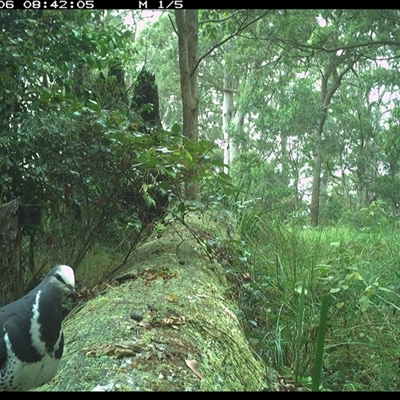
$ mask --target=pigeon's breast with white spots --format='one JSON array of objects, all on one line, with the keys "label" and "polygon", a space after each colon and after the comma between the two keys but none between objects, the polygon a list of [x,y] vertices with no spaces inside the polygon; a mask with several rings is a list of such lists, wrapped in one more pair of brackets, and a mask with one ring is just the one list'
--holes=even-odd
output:
[{"label": "pigeon's breast with white spots", "polygon": [[0,374],[0,390],[5,390],[9,391],[18,390],[29,390],[35,387],[37,387],[51,380],[57,372],[60,362],[60,360],[46,353],[40,361],[33,363],[29,363],[19,360],[14,353],[7,333],[4,337],[7,349],[8,362]]}]

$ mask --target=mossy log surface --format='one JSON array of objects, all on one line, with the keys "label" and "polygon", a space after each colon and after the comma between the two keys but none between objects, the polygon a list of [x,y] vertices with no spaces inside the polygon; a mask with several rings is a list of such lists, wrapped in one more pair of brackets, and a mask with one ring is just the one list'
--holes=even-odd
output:
[{"label": "mossy log surface", "polygon": [[236,315],[237,307],[234,300],[228,294],[228,286],[222,268],[218,263],[211,261],[186,227],[174,222],[160,237],[154,236],[141,246],[129,264],[112,283],[93,298],[74,310],[64,321],[65,349],[61,365],[55,379],[38,390],[101,391],[243,391],[278,390],[275,372],[266,367],[250,348]]}]

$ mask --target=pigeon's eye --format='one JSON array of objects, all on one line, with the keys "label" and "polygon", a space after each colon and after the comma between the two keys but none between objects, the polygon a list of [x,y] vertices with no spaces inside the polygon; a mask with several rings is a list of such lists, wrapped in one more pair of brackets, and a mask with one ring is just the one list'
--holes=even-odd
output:
[{"label": "pigeon's eye", "polygon": [[57,273],[56,275],[55,273],[55,278],[64,284],[65,284],[65,282],[61,276],[61,275]]}]

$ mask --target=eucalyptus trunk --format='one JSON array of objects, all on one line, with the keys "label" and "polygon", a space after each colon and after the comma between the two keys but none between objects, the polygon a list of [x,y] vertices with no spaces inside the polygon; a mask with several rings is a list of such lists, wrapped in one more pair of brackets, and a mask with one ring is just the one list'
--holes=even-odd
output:
[{"label": "eucalyptus trunk", "polygon": [[[175,10],[175,16],[177,27],[179,52],[179,62],[180,80],[182,103],[183,129],[183,134],[191,140],[197,143],[198,133],[198,94],[197,75],[198,53],[198,10],[191,10]],[[198,185],[186,183],[185,194],[186,199],[196,199],[198,196]]]},{"label": "eucalyptus trunk", "polygon": [[236,154],[235,144],[233,140],[232,134],[232,130],[234,126],[234,119],[235,115],[234,104],[234,79],[226,67],[224,74],[223,100],[222,115],[222,124],[224,143],[223,141],[224,164],[228,167],[233,160]]},{"label": "eucalyptus trunk", "polygon": [[347,61],[338,56],[333,56],[327,66],[325,67],[321,82],[321,91],[320,95],[321,105],[320,115],[317,122],[317,126],[313,134],[315,148],[314,155],[313,175],[312,186],[312,195],[310,207],[311,226],[317,226],[319,221],[320,195],[322,166],[324,158],[323,139],[323,130],[331,100],[334,94],[339,87],[343,76],[350,70],[360,57],[359,56],[347,64],[347,65],[339,75],[337,69],[341,62]]}]

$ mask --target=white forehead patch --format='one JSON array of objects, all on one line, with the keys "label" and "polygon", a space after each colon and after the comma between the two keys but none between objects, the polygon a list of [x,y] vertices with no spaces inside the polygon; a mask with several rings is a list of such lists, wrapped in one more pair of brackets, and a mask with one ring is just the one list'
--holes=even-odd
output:
[{"label": "white forehead patch", "polygon": [[69,285],[74,288],[75,286],[74,272],[72,268],[66,265],[60,265],[58,266],[57,267],[57,272],[59,273],[66,284]]}]

